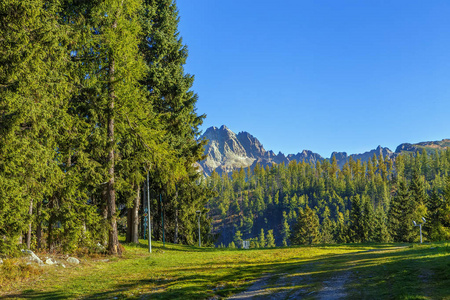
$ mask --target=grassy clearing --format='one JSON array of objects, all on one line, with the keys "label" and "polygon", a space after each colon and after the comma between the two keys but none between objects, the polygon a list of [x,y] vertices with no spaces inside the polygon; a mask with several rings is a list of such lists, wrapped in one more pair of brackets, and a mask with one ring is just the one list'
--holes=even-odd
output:
[{"label": "grassy clearing", "polygon": [[257,279],[269,275],[268,290],[288,296],[301,290],[304,297],[309,298],[319,297],[324,281],[329,281],[343,273],[350,274],[346,287],[348,298],[385,299],[450,299],[450,249],[445,243],[417,246],[385,244],[363,245],[339,245],[246,250],[201,248],[167,244],[164,249],[160,243],[153,243],[153,254],[148,254],[146,244],[143,240],[140,245],[125,245],[125,254],[120,258],[111,257],[81,258],[81,264],[69,266],[65,268],[52,266],[34,267],[28,271],[27,279],[23,280],[17,276],[5,280],[5,264],[0,267],[1,285],[0,296],[12,298],[70,299],[77,298],[121,299],[125,298],[154,299],[208,299],[214,297],[222,298],[243,291]]}]

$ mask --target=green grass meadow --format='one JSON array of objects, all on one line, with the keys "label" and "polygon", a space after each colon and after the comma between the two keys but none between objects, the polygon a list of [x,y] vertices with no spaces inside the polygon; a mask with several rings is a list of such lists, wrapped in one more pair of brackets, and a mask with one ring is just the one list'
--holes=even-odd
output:
[{"label": "green grass meadow", "polygon": [[80,257],[81,265],[51,266],[24,266],[18,262],[0,264],[0,298],[27,299],[200,299],[221,299],[243,291],[259,278],[264,277],[269,278],[267,289],[274,293],[284,292],[283,297],[288,297],[298,290],[302,290],[302,298],[311,299],[318,298],[325,282],[329,282],[341,274],[346,274],[345,291],[348,299],[450,299],[450,243],[436,243],[420,245],[400,244],[361,244],[240,250],[232,249],[202,248],[168,244],[164,247],[158,242],[153,243],[153,253],[149,254],[145,240],[138,245],[124,245],[125,251],[122,257]]}]

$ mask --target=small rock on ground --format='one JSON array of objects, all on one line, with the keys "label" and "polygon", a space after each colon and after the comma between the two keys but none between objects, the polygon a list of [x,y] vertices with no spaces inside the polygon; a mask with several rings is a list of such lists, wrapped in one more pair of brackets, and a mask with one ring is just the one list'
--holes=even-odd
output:
[{"label": "small rock on ground", "polygon": [[51,258],[48,258],[45,262],[46,264],[51,265],[57,264],[57,262]]},{"label": "small rock on ground", "polygon": [[78,264],[81,262],[76,258],[72,257],[68,257],[70,258],[67,258],[67,262],[70,263],[74,264]]},{"label": "small rock on ground", "polygon": [[21,251],[25,254],[28,255],[30,260],[39,264],[39,265],[43,265],[44,263],[42,261],[33,251],[29,250],[22,249]]}]

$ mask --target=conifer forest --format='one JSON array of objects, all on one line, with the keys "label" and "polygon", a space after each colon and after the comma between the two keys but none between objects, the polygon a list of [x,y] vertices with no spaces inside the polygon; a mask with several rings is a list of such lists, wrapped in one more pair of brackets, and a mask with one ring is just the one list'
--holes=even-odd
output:
[{"label": "conifer forest", "polygon": [[[0,5],[0,253],[13,256],[21,248],[53,252],[98,251],[120,254],[122,250],[118,240],[119,233],[125,234],[127,242],[138,242],[147,194],[150,195],[154,239],[162,239],[162,217],[167,242],[193,244],[197,241],[197,209],[202,211],[211,193],[202,182],[201,177],[194,167],[194,163],[202,158],[204,142],[198,141],[199,128],[204,116],[196,113],[197,96],[191,89],[194,77],[183,70],[188,51],[178,32],[178,11],[174,0],[108,0],[104,1],[52,0],[4,0]],[[208,242],[209,223],[206,214],[201,214],[204,242]]]},{"label": "conifer forest", "polygon": [[450,239],[450,150],[432,150],[414,153],[405,152],[392,159],[374,155],[368,162],[350,160],[340,169],[334,157],[330,160],[319,161],[315,164],[304,162],[291,161],[288,165],[282,164],[263,167],[257,164],[254,169],[248,168],[233,171],[231,175],[220,174],[213,172],[207,183],[217,196],[208,203],[213,219],[213,231],[219,236],[218,245],[225,247],[240,247],[244,239],[250,241],[250,247],[268,247],[301,244],[305,245],[318,244],[374,242],[419,242],[419,227],[414,225],[413,220],[418,225],[426,221],[422,227],[424,241],[441,241]]},{"label": "conifer forest", "polygon": [[340,169],[333,158],[315,163],[291,161],[288,165],[256,166],[204,177],[195,164],[204,159],[205,140],[199,140],[200,128],[205,117],[196,110],[197,95],[192,89],[194,77],[183,70],[189,52],[178,30],[178,11],[175,0],[2,0],[0,6],[0,256],[16,256],[23,249],[63,253],[106,253],[119,256],[123,249],[119,242],[119,235],[124,235],[126,242],[137,243],[147,232],[147,221],[150,216],[153,239],[170,243],[196,245],[200,237],[204,246],[242,247],[245,239],[253,248],[298,245],[371,242],[418,242],[419,224],[423,222],[424,241],[450,240],[450,150],[443,150],[403,153],[392,159],[375,156],[367,162],[351,160]]}]

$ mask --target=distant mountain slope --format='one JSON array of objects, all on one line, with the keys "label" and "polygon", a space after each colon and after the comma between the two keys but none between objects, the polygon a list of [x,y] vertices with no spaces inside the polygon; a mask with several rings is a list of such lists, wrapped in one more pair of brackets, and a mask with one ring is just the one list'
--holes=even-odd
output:
[{"label": "distant mountain slope", "polygon": [[[309,150],[304,150],[296,154],[291,154],[285,155],[280,152],[276,154],[272,151],[266,151],[258,139],[247,132],[241,132],[236,134],[224,125],[219,128],[215,127],[209,127],[201,137],[208,140],[205,150],[206,159],[198,163],[208,177],[214,169],[219,173],[227,172],[227,173],[240,168],[253,167],[258,163],[263,166],[282,163],[286,164],[293,160],[310,162],[314,163],[324,160],[322,156]],[[349,155],[345,152],[332,152],[331,157],[335,157],[339,166],[342,167],[351,158],[355,161],[359,159],[363,162],[368,161],[374,155],[393,158],[400,153],[406,151],[411,152],[422,151],[423,148],[428,151],[436,149],[442,149],[450,147],[450,139],[445,139],[440,141],[411,144],[405,143],[398,146],[394,153],[389,148],[378,146],[377,148],[361,154],[353,154]]]},{"label": "distant mountain slope", "polygon": [[388,157],[392,159],[395,155],[396,154],[389,149],[389,148],[379,146],[375,149],[361,154],[353,154],[349,156],[348,157],[346,152],[334,152],[331,154],[331,158],[336,157],[337,162],[339,166],[340,167],[344,166],[346,162],[348,162],[350,158],[351,157],[355,162],[359,159],[363,162],[367,161],[375,155],[378,156],[382,155],[384,157]]},{"label": "distant mountain slope", "polygon": [[449,148],[450,146],[450,139],[444,139],[440,141],[434,141],[422,142],[414,144],[404,143],[400,145],[397,147],[395,152],[398,153],[405,151],[408,152],[414,152],[421,151],[424,149],[427,151],[433,151],[437,149],[439,150],[442,149]]}]

